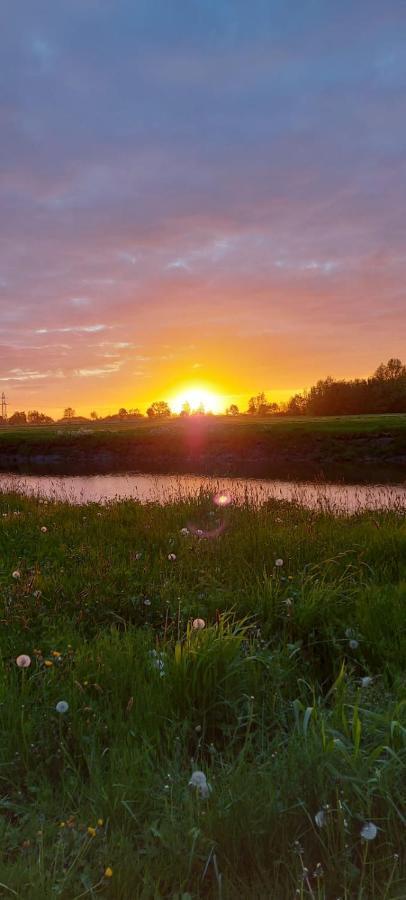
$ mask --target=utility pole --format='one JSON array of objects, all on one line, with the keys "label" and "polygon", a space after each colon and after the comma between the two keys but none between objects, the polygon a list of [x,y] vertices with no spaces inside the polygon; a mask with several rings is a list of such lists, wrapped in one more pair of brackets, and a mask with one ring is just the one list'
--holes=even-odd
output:
[{"label": "utility pole", "polygon": [[6,398],[4,391],[3,390],[1,397],[1,417],[3,421],[7,421],[7,406],[8,406]]}]

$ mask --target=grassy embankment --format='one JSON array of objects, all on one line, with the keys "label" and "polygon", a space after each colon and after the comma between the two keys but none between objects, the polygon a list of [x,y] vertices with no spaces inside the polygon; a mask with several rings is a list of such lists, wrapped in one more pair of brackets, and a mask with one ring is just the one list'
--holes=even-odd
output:
[{"label": "grassy embankment", "polygon": [[399,473],[393,472],[393,478],[402,477],[406,461],[406,415],[401,415],[317,418],[272,418],[263,419],[211,417],[157,421],[141,420],[134,424],[110,425],[91,423],[87,427],[71,426],[0,428],[0,466],[4,469],[33,464],[61,464],[66,466],[110,469],[132,467],[142,470],[191,471],[218,474],[287,474],[295,476],[323,473],[329,475],[354,473],[374,477],[373,465],[399,466]]},{"label": "grassy embankment", "polygon": [[[336,519],[274,502],[260,509],[216,509],[209,498],[161,507],[126,503],[105,507],[71,507],[0,494],[1,695],[0,800],[1,846],[0,895],[43,900],[104,896],[115,900],[215,898],[250,900],[305,898],[399,900],[406,895],[404,777],[406,754],[405,676],[406,531],[404,514],[395,512]],[[211,789],[206,799],[188,784],[193,769],[203,770]],[[180,531],[191,523],[204,530],[215,529],[222,519],[225,531],[211,539]],[[31,666],[21,670],[15,662],[19,654],[30,654]],[[195,616],[206,620],[203,631],[190,627]],[[70,704],[65,713],[55,711],[59,700]]]}]

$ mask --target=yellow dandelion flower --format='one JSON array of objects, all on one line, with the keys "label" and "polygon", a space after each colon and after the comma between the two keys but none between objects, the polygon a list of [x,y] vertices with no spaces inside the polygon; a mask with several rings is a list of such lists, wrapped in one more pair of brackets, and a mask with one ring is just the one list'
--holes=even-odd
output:
[{"label": "yellow dandelion flower", "polygon": [[63,821],[61,821],[59,826],[60,828],[64,828],[66,823]]},{"label": "yellow dandelion flower", "polygon": [[61,653],[59,651],[53,650],[55,651],[52,651],[51,655],[56,658],[61,656]]},{"label": "yellow dandelion flower", "polygon": [[88,836],[95,837],[96,835],[96,828],[92,826],[88,826],[87,831],[87,833],[90,835]]},{"label": "yellow dandelion flower", "polygon": [[44,663],[47,668],[48,668],[53,666],[53,662],[50,660],[45,660],[45,663]]},{"label": "yellow dandelion flower", "polygon": [[111,867],[109,866],[105,868],[104,875],[107,878],[111,878],[113,874],[113,871]]},{"label": "yellow dandelion flower", "polygon": [[104,822],[105,821],[101,818],[100,817],[97,821],[97,825],[101,827],[103,826]]}]

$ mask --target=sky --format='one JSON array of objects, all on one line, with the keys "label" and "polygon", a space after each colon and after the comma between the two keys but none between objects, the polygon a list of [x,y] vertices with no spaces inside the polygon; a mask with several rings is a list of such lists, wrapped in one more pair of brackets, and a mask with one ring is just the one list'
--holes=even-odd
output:
[{"label": "sky", "polygon": [[283,399],[322,378],[367,376],[391,356],[406,357],[406,2],[400,0],[144,0],[1,0],[0,15],[0,391],[5,391],[11,410],[37,408],[57,416],[69,404],[82,414],[112,412],[120,406],[145,408],[151,401],[170,398],[190,386],[201,386],[244,408],[249,396],[263,390],[273,399]]}]

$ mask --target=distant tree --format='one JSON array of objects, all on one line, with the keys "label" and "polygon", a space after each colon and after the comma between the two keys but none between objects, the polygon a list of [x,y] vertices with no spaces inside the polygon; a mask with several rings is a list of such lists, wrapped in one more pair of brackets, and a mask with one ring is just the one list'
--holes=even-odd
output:
[{"label": "distant tree", "polygon": [[9,424],[14,425],[23,425],[27,423],[27,417],[25,411],[17,411],[13,413],[9,419]]},{"label": "distant tree", "polygon": [[74,418],[76,414],[75,410],[71,407],[68,407],[64,409],[63,418],[70,419]]},{"label": "distant tree", "polygon": [[248,413],[251,415],[264,416],[278,411],[279,407],[277,403],[268,401],[263,391],[255,396],[251,397],[248,404]]},{"label": "distant tree", "polygon": [[124,408],[120,408],[118,412],[118,416],[120,419],[124,419],[128,417],[128,411]]},{"label": "distant tree", "polygon": [[43,413],[36,410],[30,410],[27,414],[27,420],[29,424],[51,424],[54,420],[50,417]]},{"label": "distant tree", "polygon": [[96,411],[92,411],[90,414],[90,418],[93,420],[97,420],[99,417],[97,412]]},{"label": "distant tree", "polygon": [[138,408],[132,408],[128,410],[128,417],[136,418],[143,417],[143,415]]},{"label": "distant tree", "polygon": [[304,415],[306,411],[307,400],[306,396],[301,394],[297,393],[290,398],[287,405],[287,414],[295,416],[300,415]]},{"label": "distant tree", "polygon": [[383,381],[397,380],[406,376],[406,366],[403,365],[400,359],[396,358],[389,359],[387,364],[380,364],[380,365],[374,374],[373,378]]},{"label": "distant tree", "polygon": [[203,402],[201,402],[194,410],[193,408],[192,415],[195,416],[204,416],[205,414],[205,408]]},{"label": "distant tree", "polygon": [[230,406],[226,408],[226,412],[225,410],[227,416],[235,416],[239,415],[239,409],[237,405],[235,404],[231,404]]},{"label": "distant tree", "polygon": [[165,418],[170,417],[171,413],[170,407],[166,401],[156,401],[146,410],[148,418]]},{"label": "distant tree", "polygon": [[191,408],[189,402],[187,402],[187,401],[183,403],[182,408],[180,412],[180,416],[183,417],[189,417],[191,413]]}]

